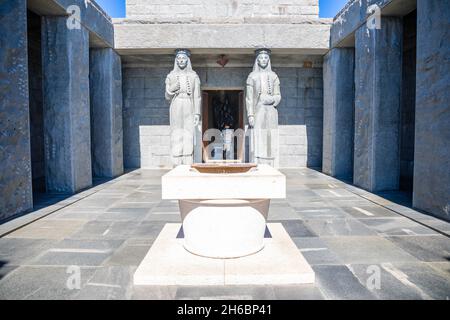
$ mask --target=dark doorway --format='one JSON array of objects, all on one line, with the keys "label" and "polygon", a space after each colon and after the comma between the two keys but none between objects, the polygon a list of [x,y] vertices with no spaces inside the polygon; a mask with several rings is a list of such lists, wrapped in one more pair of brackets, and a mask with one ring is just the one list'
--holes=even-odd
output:
[{"label": "dark doorway", "polygon": [[31,153],[32,171],[32,178],[33,192],[35,199],[38,194],[46,192],[45,169],[44,144],[43,106],[42,77],[41,35],[41,17],[28,10],[28,59],[29,81],[29,102],[30,124]]},{"label": "dark doorway", "polygon": [[[238,129],[244,130],[244,95],[242,90],[204,90],[202,96],[203,105],[202,112],[202,137],[210,129],[216,129],[221,132],[224,145],[220,144],[215,147],[210,154],[206,151],[209,144],[215,142],[216,138],[212,136],[211,141],[203,141],[203,162],[226,159],[243,162],[243,143],[238,143],[240,142],[237,136],[231,136],[231,134],[236,134]],[[227,150],[226,142],[233,138],[232,148]]]},{"label": "dark doorway", "polygon": [[415,129],[416,72],[416,45],[417,23],[417,11],[414,11],[403,18],[403,45],[402,86],[401,109],[401,119],[400,130],[401,134],[400,141],[400,180],[399,182],[400,190],[412,193],[413,187],[414,155]]}]

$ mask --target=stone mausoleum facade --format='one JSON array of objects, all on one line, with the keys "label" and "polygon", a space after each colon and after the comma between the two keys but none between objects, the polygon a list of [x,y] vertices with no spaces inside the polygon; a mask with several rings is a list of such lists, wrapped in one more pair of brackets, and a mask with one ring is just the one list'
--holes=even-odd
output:
[{"label": "stone mausoleum facade", "polygon": [[[0,220],[10,219],[33,210],[33,193],[74,193],[92,186],[94,177],[116,177],[133,168],[170,168],[169,106],[164,97],[166,75],[173,69],[173,53],[176,48],[190,48],[193,67],[200,77],[202,93],[202,122],[198,128],[198,137],[215,123],[213,108],[216,100],[225,95],[234,109],[237,128],[248,129],[244,103],[246,78],[252,69],[255,49],[268,47],[272,52],[272,68],[280,78],[282,99],[279,107],[279,167],[311,167],[372,192],[399,190],[412,193],[413,207],[450,221],[450,20],[450,5],[444,0],[351,0],[334,19],[319,19],[319,0],[126,0],[127,17],[123,19],[111,19],[93,0],[0,0],[0,122]],[[199,143],[194,160],[204,161]]]}]

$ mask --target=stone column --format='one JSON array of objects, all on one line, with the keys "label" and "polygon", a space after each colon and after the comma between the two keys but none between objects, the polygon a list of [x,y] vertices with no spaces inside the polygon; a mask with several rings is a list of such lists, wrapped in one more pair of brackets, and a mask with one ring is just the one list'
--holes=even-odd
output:
[{"label": "stone column", "polygon": [[356,32],[355,67],[355,127],[354,150],[354,184],[372,192],[398,189],[399,183],[399,134],[402,64],[402,18],[388,17],[383,17],[381,23],[381,29],[368,29],[366,25],[361,26]]},{"label": "stone column", "polygon": [[450,70],[450,7],[439,0],[417,0],[417,62],[415,128],[414,184],[413,189],[413,206],[441,217],[450,220],[450,86],[449,78]]},{"label": "stone column", "polygon": [[73,193],[92,185],[90,126],[89,84],[89,33],[82,25],[79,29],[69,29],[66,23],[67,17],[46,17],[43,19],[42,36],[43,83],[44,134],[45,150],[46,184],[48,192],[68,192]]},{"label": "stone column", "polygon": [[3,0],[0,6],[0,119],[1,126],[0,131],[0,220],[29,210],[33,208],[32,191],[32,184],[30,140],[28,76],[27,37],[27,0]]},{"label": "stone column", "polygon": [[354,108],[354,48],[334,48],[325,56],[323,73],[324,79],[324,99],[323,158],[323,172],[334,177],[343,178],[351,178],[353,173],[353,148],[354,126],[353,118]]},{"label": "stone column", "polygon": [[120,56],[111,48],[103,49],[92,49],[90,53],[90,87],[91,109],[92,150],[93,172],[95,176],[106,177],[115,177],[123,174],[123,138],[122,115],[122,84],[121,61]]}]

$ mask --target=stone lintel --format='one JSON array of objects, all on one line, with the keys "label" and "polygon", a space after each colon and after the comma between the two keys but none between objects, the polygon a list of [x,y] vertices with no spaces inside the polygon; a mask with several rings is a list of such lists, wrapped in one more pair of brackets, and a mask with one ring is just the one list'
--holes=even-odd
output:
[{"label": "stone lintel", "polygon": [[108,15],[103,9],[94,2],[82,0],[28,0],[28,9],[42,16],[68,16],[67,9],[70,6],[75,5],[80,8],[80,22],[90,33],[91,47],[114,47],[114,31],[111,18]]},{"label": "stone lintel", "polygon": [[299,52],[303,50],[303,53],[325,54],[329,47],[329,33],[330,25],[323,24],[203,24],[115,24],[115,47],[121,55],[126,52],[130,54],[157,52],[164,53],[172,53],[176,47],[185,47],[193,50],[193,53],[200,52],[212,52],[212,50],[228,50],[239,51],[243,53],[249,53],[256,48],[266,47],[282,51]]},{"label": "stone lintel", "polygon": [[331,47],[339,47],[354,46],[354,34],[359,27],[366,22],[367,18],[371,15],[367,14],[367,10],[370,6],[375,4],[380,7],[382,16],[403,16],[413,11],[416,7],[416,0],[351,0],[346,5],[336,16],[332,25],[330,35],[330,43]]}]

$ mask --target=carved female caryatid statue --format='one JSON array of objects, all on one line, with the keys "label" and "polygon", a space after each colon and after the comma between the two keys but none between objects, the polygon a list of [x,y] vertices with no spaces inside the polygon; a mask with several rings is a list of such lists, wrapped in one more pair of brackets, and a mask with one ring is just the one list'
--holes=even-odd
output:
[{"label": "carved female caryatid statue", "polygon": [[192,164],[193,160],[194,144],[194,129],[199,123],[200,119],[201,97],[200,80],[197,74],[192,69],[190,58],[190,51],[185,49],[178,49],[176,52],[174,68],[167,77],[165,82],[166,86],[166,99],[170,101],[171,155],[174,166],[184,164]]},{"label": "carved female caryatid statue", "polygon": [[276,159],[278,151],[278,113],[276,108],[281,101],[280,84],[278,76],[272,71],[271,66],[270,57],[271,51],[267,49],[260,49],[256,51],[256,57],[252,73],[248,77],[246,87],[246,107],[249,124],[254,130],[254,159],[256,163],[269,164],[273,166],[277,163]]}]

